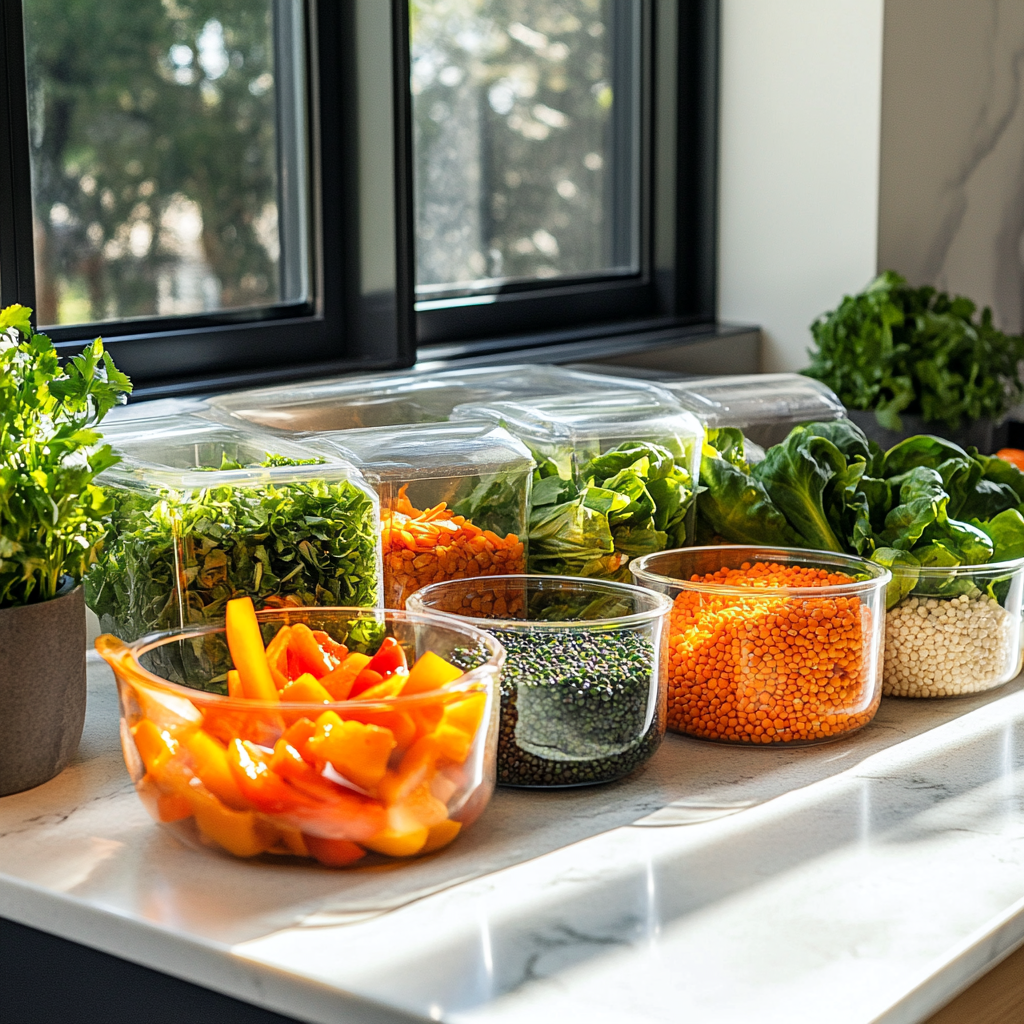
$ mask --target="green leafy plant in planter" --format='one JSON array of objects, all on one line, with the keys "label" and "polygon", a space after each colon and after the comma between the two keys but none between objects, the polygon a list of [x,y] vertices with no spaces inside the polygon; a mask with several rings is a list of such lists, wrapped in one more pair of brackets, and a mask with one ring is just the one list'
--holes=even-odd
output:
[{"label": "green leafy plant in planter", "polygon": [[132,385],[115,367],[99,339],[63,367],[49,338],[32,331],[29,308],[15,304],[0,311],[0,666],[0,796],[42,784],[62,770],[78,747],[85,712],[85,609],[81,581],[105,532],[104,519],[112,504],[93,478],[118,460],[94,427]]},{"label": "green leafy plant in planter", "polygon": [[1024,397],[1024,386],[1018,364],[1024,356],[1024,337],[1007,335],[995,328],[988,308],[975,320],[976,306],[969,298],[949,296],[930,287],[913,288],[897,273],[888,270],[874,279],[860,295],[845,297],[837,309],[821,316],[811,326],[815,345],[809,352],[813,360],[805,373],[830,386],[850,410],[874,410],[879,426],[896,432],[903,429],[901,413],[920,415],[924,421],[940,423],[954,432],[965,422],[999,419]]}]

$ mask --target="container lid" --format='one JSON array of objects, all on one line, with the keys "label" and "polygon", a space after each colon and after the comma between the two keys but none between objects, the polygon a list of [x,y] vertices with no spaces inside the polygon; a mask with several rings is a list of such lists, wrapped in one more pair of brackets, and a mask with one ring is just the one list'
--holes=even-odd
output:
[{"label": "container lid", "polygon": [[[547,394],[562,395],[584,387],[607,387],[603,377],[550,365],[520,364],[446,371],[335,378],[328,380],[250,390],[210,398],[210,415],[225,422],[245,421],[278,430],[307,432],[446,421],[456,405],[518,396]],[[649,389],[647,382],[635,381],[636,389]]]},{"label": "container lid", "polygon": [[820,381],[796,373],[776,373],[698,378],[681,381],[659,381],[657,385],[669,391],[683,407],[693,412],[704,425],[711,428],[728,426],[741,427],[779,422],[797,423],[838,419],[846,416],[845,407],[833,391]]},{"label": "container lid", "polygon": [[[205,489],[210,487],[279,484],[317,479],[339,480],[349,479],[368,490],[358,470],[339,455],[310,451],[303,446],[276,435],[224,424],[188,415],[179,415],[157,420],[126,421],[122,427],[106,431],[105,438],[122,458],[121,462],[100,474],[100,482],[121,486],[178,490]],[[275,465],[273,456],[305,464]]]},{"label": "container lid", "polygon": [[516,436],[540,442],[550,441],[573,446],[615,438],[656,439],[661,436],[683,440],[701,438],[704,430],[698,420],[675,401],[673,397],[657,388],[646,387],[636,390],[608,387],[605,380],[605,388],[517,401],[503,401],[458,406],[452,413],[452,420],[483,419],[504,425]]},{"label": "container lid", "polygon": [[465,421],[380,427],[293,436],[296,441],[300,440],[309,451],[319,451],[352,462],[368,480],[409,480],[414,479],[475,476],[494,472],[532,472],[535,463],[527,447],[501,427],[485,421]]}]

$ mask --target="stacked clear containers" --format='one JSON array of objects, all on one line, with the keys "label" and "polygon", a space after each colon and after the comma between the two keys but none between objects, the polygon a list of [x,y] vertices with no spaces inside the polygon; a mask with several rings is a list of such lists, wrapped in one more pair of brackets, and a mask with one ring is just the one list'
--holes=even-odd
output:
[{"label": "stacked clear containers", "polygon": [[529,532],[529,569],[536,573],[629,580],[628,560],[643,554],[692,543],[694,498],[703,432],[698,421],[663,392],[649,388],[632,390],[604,388],[570,395],[462,406],[453,411],[452,420],[484,418],[504,426],[530,448],[538,464],[534,479]]},{"label": "stacked clear containers", "polygon": [[772,374],[725,376],[676,381],[659,381],[657,385],[670,392],[680,405],[691,411],[706,428],[737,427],[742,429],[746,438],[765,448],[781,442],[796,424],[845,418],[846,410],[839,398],[823,383],[799,374],[780,373]]},{"label": "stacked clear containers", "polygon": [[754,745],[798,745],[837,739],[866,725],[875,714],[880,700],[885,591],[891,576],[886,568],[861,558],[824,552],[731,545],[664,552],[637,560],[631,567],[636,583],[673,598],[669,635],[668,729],[706,739]]},{"label": "stacked clear containers", "polygon": [[505,430],[487,422],[411,424],[389,428],[342,431],[303,436],[302,445],[351,461],[378,492],[381,511],[384,602],[388,608],[404,608],[407,597],[425,585],[448,580],[525,572],[528,519],[534,462],[528,449]]},{"label": "stacked clear containers", "polygon": [[[257,608],[318,605],[375,606],[381,599],[381,570],[377,496],[353,466],[339,458],[318,457],[322,464],[312,464],[308,453],[283,441],[185,415],[162,422],[144,420],[137,428],[112,431],[109,439],[123,461],[100,475],[99,482],[115,493],[115,508],[102,552],[86,578],[86,598],[105,630],[130,641],[155,630],[220,623],[228,599],[250,595]],[[195,643],[196,672],[220,684],[229,665],[223,644],[214,639]]]},{"label": "stacked clear containers", "polygon": [[1024,558],[982,565],[954,567],[891,565],[893,580],[888,586],[883,685],[884,695],[925,698],[963,696],[991,689],[1012,680],[1021,669],[1022,599],[1024,595]]},{"label": "stacked clear containers", "polygon": [[[211,398],[209,415],[224,422],[244,422],[283,431],[318,432],[446,421],[455,406],[516,396],[539,395],[560,395],[604,385],[602,377],[546,365],[513,365],[429,373],[338,378],[319,382],[252,390]],[[649,390],[650,386],[638,381],[634,387]]]}]

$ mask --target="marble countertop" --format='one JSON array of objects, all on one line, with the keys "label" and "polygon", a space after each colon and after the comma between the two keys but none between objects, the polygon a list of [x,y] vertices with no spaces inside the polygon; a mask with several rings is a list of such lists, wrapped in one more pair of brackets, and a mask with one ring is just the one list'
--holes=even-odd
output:
[{"label": "marble countertop", "polygon": [[89,714],[79,758],[60,777],[37,789],[0,800],[0,915],[314,1023],[440,1020],[455,1022],[651,1022],[899,1024],[921,1021],[1024,940],[1024,678],[990,694],[949,701],[884,701],[875,723],[841,743],[793,750],[735,749],[670,735],[647,769],[608,787],[543,793],[501,789],[480,821],[447,852],[396,868],[336,872],[314,866],[250,863],[182,847],[145,815],[120,760],[115,690],[105,665],[91,660]]}]

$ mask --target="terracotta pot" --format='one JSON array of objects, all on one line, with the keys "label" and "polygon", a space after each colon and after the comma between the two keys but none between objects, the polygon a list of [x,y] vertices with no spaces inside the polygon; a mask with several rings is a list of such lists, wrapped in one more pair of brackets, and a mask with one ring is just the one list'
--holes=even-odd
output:
[{"label": "terracotta pot", "polygon": [[847,416],[860,427],[868,438],[876,441],[884,449],[888,449],[906,438],[920,434],[929,434],[941,437],[962,447],[975,446],[984,454],[990,454],[1007,445],[1008,426],[1005,422],[998,424],[988,418],[967,423],[954,431],[941,422],[926,422],[920,415],[902,414],[903,431],[894,431],[879,426],[874,410],[847,410]]},{"label": "terracotta pot", "polygon": [[86,621],[83,589],[69,580],[53,600],[0,610],[0,797],[38,786],[56,776],[76,754],[83,728],[86,704]]}]

